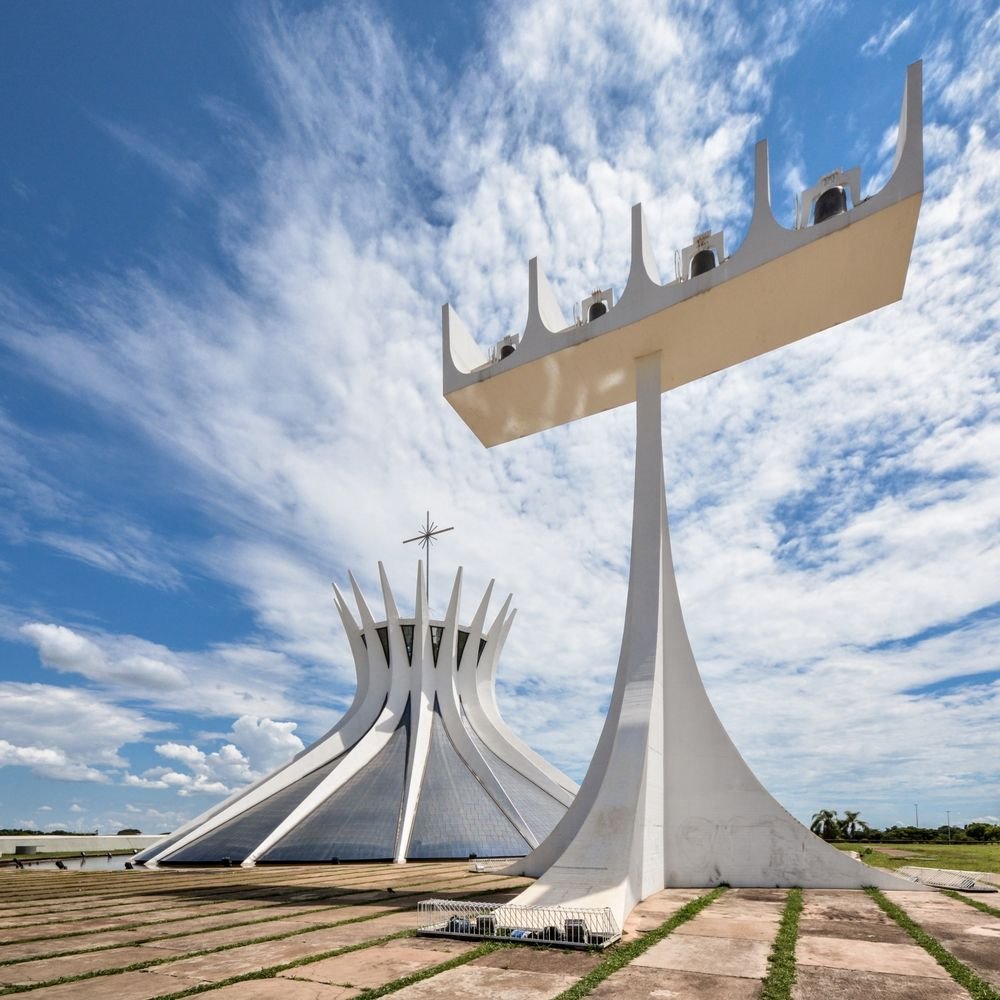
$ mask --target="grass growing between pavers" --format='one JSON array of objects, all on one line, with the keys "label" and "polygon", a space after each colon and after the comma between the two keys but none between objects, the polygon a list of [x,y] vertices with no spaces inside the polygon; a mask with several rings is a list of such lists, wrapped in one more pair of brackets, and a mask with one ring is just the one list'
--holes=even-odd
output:
[{"label": "grass growing between pavers", "polygon": [[949,974],[958,984],[967,990],[973,1000],[1000,1000],[1000,993],[984,981],[929,934],[900,907],[886,898],[884,894],[874,887],[868,887],[863,891],[917,943],[927,951]]},{"label": "grass growing between pavers", "polygon": [[[7,967],[28,962],[95,953],[128,946],[140,946],[158,941],[163,941],[192,936],[194,933],[205,934],[242,927],[248,927],[288,919],[288,914],[274,913],[272,915],[199,929],[195,931],[187,929],[165,934],[157,934],[125,942],[117,942],[83,948],[78,948],[12,959],[0,960],[0,967]],[[343,903],[331,906],[318,908],[297,919],[304,919],[316,915],[349,907],[351,903]],[[113,929],[114,933],[141,928],[148,925],[136,925],[136,928],[123,927]],[[323,929],[330,926],[328,922],[310,926],[306,929]],[[78,936],[89,932],[75,932],[60,937]],[[177,920],[165,921],[173,924]],[[36,937],[27,941],[38,941]]]},{"label": "grass growing between pavers", "polygon": [[798,924],[803,905],[803,892],[801,888],[791,888],[788,893],[785,907],[776,937],[771,949],[768,960],[768,972],[763,982],[761,1000],[789,1000],[796,976],[795,950],[798,933]]},{"label": "grass growing between pavers", "polygon": [[[396,915],[404,911],[398,907],[331,923],[312,925],[284,932],[221,945],[211,948],[141,961],[127,965],[94,970],[35,983],[11,985],[0,989],[0,997],[68,983],[138,971],[192,958],[196,958],[253,945],[283,940],[319,930],[326,930],[369,921],[388,916]],[[495,888],[469,894],[470,898],[494,895],[499,891]],[[89,951],[73,952],[78,955],[104,951],[121,945],[95,947]],[[411,936],[416,931],[404,931],[379,940],[390,940],[402,936]],[[423,895],[422,892],[399,894],[398,898]],[[288,967],[293,967],[301,962],[314,960],[311,956],[293,963]],[[43,961],[54,956],[36,956],[32,960]],[[357,946],[351,946],[346,950],[357,950]],[[262,978],[252,974],[249,978]],[[359,947],[368,947],[365,942]]]},{"label": "grass growing between pavers", "polygon": [[501,949],[517,947],[499,942],[486,942],[470,951],[434,966],[408,974],[382,986],[365,988],[354,1000],[375,1000],[419,982],[433,977]]},{"label": "grass growing between pavers", "polygon": [[[288,897],[282,898],[277,891],[273,902],[220,912],[218,916],[222,917],[266,909],[267,915],[244,921],[238,921],[200,930],[209,932],[283,919],[289,915],[280,913],[281,904],[289,902],[296,904],[307,903],[314,905],[313,914],[357,904],[350,897],[359,895],[358,889],[337,886],[321,893],[316,900],[305,898],[293,890]],[[54,936],[59,939],[135,930],[180,921],[186,917],[167,917],[159,920],[152,920],[122,925],[110,924],[96,928],[62,932]],[[74,949],[17,959],[0,960],[0,967],[47,958],[63,957],[122,947],[122,943],[99,945],[83,949]],[[151,940],[165,940],[170,938],[187,936],[191,931],[179,931],[171,935],[157,935],[153,938],[133,941],[129,944],[142,945]],[[474,896],[503,891],[504,885],[492,886],[496,879],[489,879],[490,887],[469,894]],[[407,898],[421,895],[434,889],[421,886],[413,891],[396,894],[397,898]],[[52,935],[42,934],[35,937],[17,939],[16,944],[27,943],[49,939]],[[149,906],[142,910],[121,912],[118,916],[124,916],[139,912],[149,912]],[[423,877],[409,882],[396,882],[404,886],[427,880]],[[42,922],[37,924],[15,925],[46,927],[52,922]],[[472,888],[482,885],[482,879],[472,881]],[[441,891],[461,891],[464,887],[452,889],[446,887]],[[370,891],[377,892],[386,890],[373,887]],[[181,909],[188,904],[177,904]],[[199,916],[190,919],[204,919]]]},{"label": "grass growing between pavers", "polygon": [[[248,946],[282,940],[319,930],[336,928],[398,914],[399,909],[392,909],[328,924],[309,927],[217,946],[212,948],[163,957],[149,959],[127,965],[94,970],[35,983],[11,985],[0,990],[0,996],[26,992],[45,987],[144,970],[162,965],[205,956]],[[92,950],[99,952],[107,949],[99,947]]]},{"label": "grass growing between pavers", "polygon": [[589,973],[568,989],[557,995],[553,1000],[578,1000],[589,995],[598,985],[669,935],[675,929],[690,920],[721,896],[729,886],[722,885],[682,907],[662,924],[628,944],[609,948],[603,961]]},{"label": "grass growing between pavers", "polygon": [[243,982],[272,978],[283,972],[327,959],[334,958],[353,952],[375,947],[398,939],[415,936],[415,930],[404,930],[364,942],[360,942],[308,956],[288,962],[232,976],[215,982],[198,984],[172,993],[158,995],[150,1000],[178,1000]]},{"label": "grass growing between pavers", "polygon": [[[201,984],[168,994],[159,995],[150,1000],[183,1000],[188,997],[244,982],[273,978],[279,974],[332,958],[378,946],[398,939],[416,936],[416,930],[405,930],[368,942],[362,942],[248,973],[235,975],[217,982]],[[511,946],[497,942],[486,942],[473,950],[426,969],[415,972],[378,987],[366,988],[354,1000],[372,1000],[395,992],[415,983],[458,967],[497,950]]]},{"label": "grass growing between pavers", "polygon": [[991,906],[977,899],[973,899],[958,892],[953,890],[942,890],[943,894],[960,901],[980,911],[995,917],[1000,918],[1000,909]]}]

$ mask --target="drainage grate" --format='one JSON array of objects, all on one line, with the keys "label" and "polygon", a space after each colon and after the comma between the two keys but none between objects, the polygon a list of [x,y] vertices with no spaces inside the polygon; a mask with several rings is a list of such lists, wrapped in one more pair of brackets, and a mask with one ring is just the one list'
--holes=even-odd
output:
[{"label": "drainage grate", "polygon": [[915,866],[905,866],[897,869],[897,873],[913,880],[933,887],[972,892],[998,892],[997,888],[985,881],[990,873],[953,870]]},{"label": "drainage grate", "polygon": [[419,935],[495,940],[582,949],[591,948],[604,948],[620,938],[621,933],[609,908],[543,907],[437,899],[429,899],[418,903],[418,912],[429,921],[417,930]]},{"label": "drainage grate", "polygon": [[481,873],[484,872],[496,873],[501,872],[506,868],[523,858],[519,857],[502,857],[477,859],[469,857],[469,871]]}]

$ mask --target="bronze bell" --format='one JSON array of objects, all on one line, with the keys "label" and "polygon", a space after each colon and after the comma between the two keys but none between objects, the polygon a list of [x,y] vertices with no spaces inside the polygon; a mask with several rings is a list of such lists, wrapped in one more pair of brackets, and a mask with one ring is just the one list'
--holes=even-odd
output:
[{"label": "bronze bell", "polygon": [[829,218],[847,211],[847,198],[845,188],[841,186],[834,186],[824,191],[816,200],[814,211],[814,224],[818,224]]},{"label": "bronze bell", "polygon": [[606,304],[602,301],[595,302],[589,307],[587,321],[590,322],[606,314],[608,310]]},{"label": "bronze bell", "polygon": [[704,273],[716,267],[717,263],[715,253],[712,249],[704,249],[697,252],[691,259],[690,275],[692,278]]}]

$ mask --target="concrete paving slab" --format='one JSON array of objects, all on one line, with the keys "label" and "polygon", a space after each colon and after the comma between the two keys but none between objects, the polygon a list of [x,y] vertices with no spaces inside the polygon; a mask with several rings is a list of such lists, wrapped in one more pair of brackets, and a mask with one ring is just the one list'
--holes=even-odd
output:
[{"label": "concrete paving slab", "polygon": [[[590,995],[594,1000],[756,1000],[760,997],[762,985],[758,980],[681,971],[645,968],[631,965],[615,973],[596,988]],[[816,1000],[824,994],[816,994],[809,1000]]]},{"label": "concrete paving slab", "polygon": [[575,982],[577,977],[567,975],[504,969],[470,964],[450,970],[432,978],[405,988],[392,995],[397,1000],[488,1000],[550,1000]]},{"label": "concrete paving slab", "polygon": [[896,923],[886,916],[883,921],[872,918],[866,913],[851,920],[840,919],[831,921],[815,917],[810,918],[800,917],[799,926],[799,936],[831,937],[845,939],[902,944],[909,944],[912,940]]},{"label": "concrete paving slab", "polygon": [[674,934],[721,938],[735,938],[762,941],[770,944],[776,935],[779,922],[768,917],[759,919],[731,918],[724,916],[709,916],[710,910],[706,910],[692,920],[675,929]]},{"label": "concrete paving slab", "polygon": [[47,1000],[145,1000],[177,991],[193,984],[153,972],[140,971],[109,977],[102,977],[33,990],[29,994],[32,999]]},{"label": "concrete paving slab", "polygon": [[[105,934],[91,935],[68,938],[49,938],[24,942],[9,942],[5,940],[0,952],[0,956],[4,961],[32,957],[42,957],[64,951],[84,951],[96,946],[111,945],[122,945],[134,942],[140,936],[134,931],[118,931]],[[1,931],[0,938],[4,938]]]},{"label": "concrete paving slab", "polygon": [[361,990],[305,980],[271,979],[264,979],[236,983],[211,992],[212,1000],[274,1000],[279,997],[283,1000],[350,1000],[360,994]]},{"label": "concrete paving slab", "polygon": [[9,928],[0,928],[0,937],[7,941],[47,935],[53,937],[87,930],[94,934],[116,931],[125,926],[139,925],[152,926],[157,933],[163,928],[183,929],[188,921],[200,926],[204,922],[226,923],[241,919],[252,919],[256,916],[267,916],[269,908],[247,909],[245,902],[240,909],[229,907],[221,911],[208,911],[204,908],[194,908],[161,911],[153,907],[137,912],[130,912],[120,917],[108,917],[104,916],[71,921],[67,921],[57,918],[51,922],[39,923]]},{"label": "concrete paving slab", "polygon": [[184,936],[155,941],[155,946],[181,953],[186,953],[246,941],[250,939],[299,930],[305,927],[348,920],[363,916],[369,916],[384,909],[373,905],[340,908],[309,917],[296,916],[281,920],[276,912],[275,919],[264,922],[214,931],[210,929]]},{"label": "concrete paving slab", "polygon": [[206,955],[179,959],[163,966],[161,972],[195,981],[205,979],[216,981],[240,974],[296,960],[300,958],[375,939],[418,923],[417,913],[411,912],[331,929],[305,933],[277,941],[265,942]]},{"label": "concrete paving slab", "polygon": [[915,943],[901,944],[852,940],[837,938],[811,936],[798,939],[796,950],[796,962],[798,966],[816,966],[938,979],[949,979],[949,975],[931,956]]},{"label": "concrete paving slab", "polygon": [[604,956],[600,953],[530,946],[519,946],[514,948],[500,950],[476,959],[472,964],[478,966],[488,966],[502,969],[552,973],[569,975],[575,979],[581,978],[602,962]]},{"label": "concrete paving slab", "polygon": [[476,947],[478,942],[453,941],[442,939],[407,939],[385,943],[374,952],[366,950],[355,952],[294,968],[279,974],[279,978],[303,979],[322,983],[360,988],[378,987],[414,972],[443,963]]},{"label": "concrete paving slab", "polygon": [[721,938],[673,934],[654,945],[631,964],[638,966],[693,972],[707,973],[715,975],[762,979],[766,975],[767,959],[771,943],[747,939]]},{"label": "concrete paving slab", "polygon": [[736,898],[762,902],[774,902],[783,906],[787,897],[787,889],[781,888],[738,888],[728,891],[725,898]]},{"label": "concrete paving slab", "polygon": [[715,916],[721,915],[738,919],[752,915],[754,919],[762,919],[769,918],[776,923],[780,922],[786,905],[784,901],[778,902],[767,900],[763,901],[738,898],[728,893],[715,901],[710,908]]},{"label": "concrete paving slab", "polygon": [[945,980],[905,975],[888,975],[865,971],[810,967],[799,967],[792,993],[792,1000],[893,1000],[968,1000],[969,993],[949,978]]},{"label": "concrete paving slab", "polygon": [[666,889],[659,892],[638,904],[627,918],[623,930],[623,939],[628,940],[659,926],[683,906],[704,894],[704,890],[696,889]]},{"label": "concrete paving slab", "polygon": [[131,964],[171,955],[170,951],[144,946],[127,946],[110,950],[57,958],[46,958],[0,968],[0,984],[8,985],[38,983],[97,970],[127,966]]},{"label": "concrete paving slab", "polygon": [[958,959],[966,964],[983,979],[995,987],[1000,988],[1000,919],[981,912],[960,901],[944,896],[936,896],[929,900],[907,900],[903,906],[906,912]]}]

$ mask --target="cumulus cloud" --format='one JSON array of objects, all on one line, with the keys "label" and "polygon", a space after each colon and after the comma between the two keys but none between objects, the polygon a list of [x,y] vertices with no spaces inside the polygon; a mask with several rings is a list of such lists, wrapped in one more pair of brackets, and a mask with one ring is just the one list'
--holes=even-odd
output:
[{"label": "cumulus cloud", "polygon": [[93,641],[60,624],[29,623],[21,627],[20,632],[36,646],[43,663],[62,672],[80,674],[92,680],[108,683],[120,683],[136,687],[173,688],[185,685],[187,680],[183,672],[175,667],[156,658],[144,655],[129,655],[110,660]]},{"label": "cumulus cloud", "polygon": [[121,753],[124,745],[144,739],[147,734],[164,728],[164,724],[155,721],[132,709],[117,705],[86,690],[15,682],[0,682],[0,730],[4,735],[0,742],[0,764],[24,766],[41,776],[65,780],[108,782],[127,763]]},{"label": "cumulus cloud", "polygon": [[294,732],[297,723],[245,716],[237,719],[227,737],[233,741],[225,743],[216,750],[207,752],[195,745],[170,742],[156,745],[155,752],[167,760],[179,763],[187,770],[179,771],[172,767],[160,766],[149,768],[140,775],[126,774],[124,783],[132,787],[161,789],[172,788],[182,797],[197,794],[219,795],[244,785],[284,763],[304,747]]},{"label": "cumulus cloud", "polygon": [[[112,634],[91,629],[87,633],[52,623],[33,622],[10,628],[12,634],[35,645],[42,663],[60,672],[81,675],[106,692],[133,699],[164,709],[224,717],[241,716],[249,710],[271,714],[288,714],[294,706],[302,718],[313,720],[314,728],[321,730],[329,725],[330,707],[321,697],[304,706],[296,700],[294,686],[304,670],[287,656],[258,644],[222,644],[196,652],[177,650],[130,635]],[[9,622],[13,615],[9,612],[1,617]]]}]

